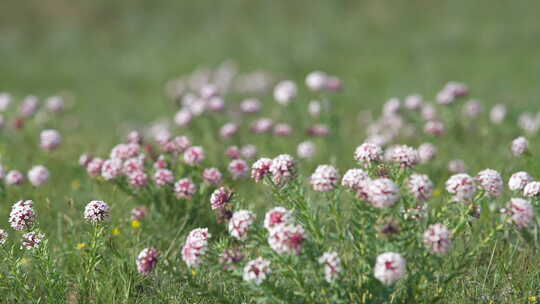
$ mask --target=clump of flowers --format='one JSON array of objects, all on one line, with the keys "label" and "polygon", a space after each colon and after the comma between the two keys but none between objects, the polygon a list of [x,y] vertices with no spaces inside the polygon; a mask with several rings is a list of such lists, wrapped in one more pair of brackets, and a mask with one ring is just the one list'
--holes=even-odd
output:
[{"label": "clump of flowers", "polygon": [[523,137],[518,137],[512,141],[511,147],[511,151],[514,156],[518,157],[523,155],[528,151],[529,143],[527,139]]},{"label": "clump of flowers", "polygon": [[9,222],[12,228],[19,231],[31,228],[33,226],[35,219],[35,212],[33,208],[33,201],[29,200],[24,201],[22,200],[14,204],[10,213]]},{"label": "clump of flowers", "polygon": [[387,178],[379,178],[371,181],[368,185],[368,191],[367,195],[368,199],[372,206],[379,208],[386,208],[391,206],[395,204],[400,197],[400,193],[399,188],[397,184],[391,180]]},{"label": "clump of flowers", "polygon": [[446,189],[449,193],[454,195],[454,200],[459,201],[470,201],[473,197],[475,193],[476,189],[474,179],[467,174],[463,173],[451,176],[447,181],[446,184]]},{"label": "clump of flowers", "polygon": [[342,271],[341,261],[337,253],[338,252],[326,252],[317,260],[320,264],[324,265],[325,280],[329,283],[334,282],[339,276]]},{"label": "clump of flowers", "polygon": [[524,171],[513,173],[508,182],[508,186],[511,191],[522,191],[528,183],[532,182],[533,180],[532,176],[528,173]]},{"label": "clump of flowers", "polygon": [[433,253],[440,254],[446,254],[450,249],[452,244],[450,236],[451,236],[450,232],[447,227],[439,223],[435,224],[429,226],[427,230],[424,232],[423,239],[424,244],[428,250]]},{"label": "clump of flowers", "polygon": [[268,211],[265,215],[264,223],[264,227],[269,231],[271,231],[276,228],[282,225],[291,224],[294,219],[292,215],[292,211],[289,210],[283,207],[275,207]]},{"label": "clump of flowers", "polygon": [[152,248],[146,248],[141,251],[137,257],[136,262],[138,272],[144,275],[148,275],[156,268],[159,256],[159,253],[157,249],[150,247]]},{"label": "clump of flowers", "polygon": [[271,248],[280,254],[299,254],[307,237],[307,235],[304,229],[301,225],[294,225],[290,224],[288,225],[277,225],[274,229],[270,230],[270,234],[268,238],[268,242]]},{"label": "clump of flowers", "polygon": [[193,196],[197,191],[197,186],[191,179],[187,178],[184,178],[179,180],[174,184],[174,188],[175,194],[177,198],[191,199]]},{"label": "clump of flowers", "polygon": [[505,212],[509,217],[508,221],[513,223],[520,228],[524,228],[528,226],[532,220],[534,215],[533,207],[529,201],[525,199],[519,198],[512,198],[508,203]]},{"label": "clump of flowers", "polygon": [[210,199],[212,209],[214,209],[214,210],[223,208],[232,198],[233,194],[233,192],[228,189],[224,187],[220,187],[213,192]]},{"label": "clump of flowers", "polygon": [[381,282],[386,285],[392,285],[394,284],[405,276],[407,272],[406,269],[406,260],[398,253],[391,252],[387,252],[382,254],[377,257],[376,262],[374,269],[374,274],[375,278]]},{"label": "clump of flowers", "polygon": [[229,232],[233,237],[241,241],[246,240],[248,235],[249,230],[253,223],[256,217],[254,213],[250,211],[246,210],[240,210],[233,213],[232,217],[229,222],[229,227],[228,225]]},{"label": "clump of flowers", "polygon": [[274,158],[270,167],[269,171],[271,175],[273,181],[276,185],[280,185],[285,183],[293,177],[295,173],[295,164],[294,160],[290,155],[286,154],[282,154]]},{"label": "clump of flowers", "polygon": [[409,191],[415,198],[419,202],[423,202],[427,201],[431,197],[433,190],[433,184],[427,175],[423,174],[412,174],[407,181],[407,184]]},{"label": "clump of flowers", "polygon": [[207,228],[196,228],[190,232],[182,249],[182,258],[186,264],[190,267],[195,267],[201,264],[203,256],[207,252],[208,248],[208,241],[211,236]]},{"label": "clump of flowers", "polygon": [[328,165],[319,165],[311,177],[310,182],[312,185],[314,190],[320,192],[327,192],[333,190],[337,185],[339,181],[340,176],[336,168],[332,166]]},{"label": "clump of flowers", "polygon": [[257,285],[259,285],[266,279],[268,275],[272,272],[270,268],[270,261],[266,260],[260,257],[247,263],[244,268],[243,277],[244,281],[253,282]]},{"label": "clump of flowers", "polygon": [[356,190],[360,189],[365,182],[370,179],[367,173],[367,172],[361,169],[349,169],[345,174],[342,179],[341,185],[346,188],[354,190]]},{"label": "clump of flowers", "polygon": [[504,183],[501,176],[497,171],[491,169],[487,169],[478,173],[476,179],[479,185],[488,195],[493,197],[500,196],[503,191]]},{"label": "clump of flowers", "polygon": [[41,165],[39,165],[31,168],[28,173],[28,179],[33,186],[38,187],[45,185],[48,182],[50,174],[47,168]]},{"label": "clump of flowers", "polygon": [[531,181],[533,182],[528,183],[523,190],[523,195],[526,197],[533,198],[531,197],[536,197],[540,196],[540,182],[535,181]]},{"label": "clump of flowers", "polygon": [[107,203],[101,201],[93,200],[86,205],[84,212],[84,218],[88,221],[94,223],[98,223],[102,222],[106,220],[110,217],[110,209]]},{"label": "clump of flowers", "polygon": [[354,155],[354,159],[364,166],[368,166],[374,163],[381,162],[383,158],[383,152],[382,148],[378,145],[371,143],[364,143],[356,148]]},{"label": "clump of flowers", "polygon": [[22,238],[21,249],[25,249],[29,250],[39,248],[45,237],[44,234],[43,234],[36,232],[32,231],[22,235]]},{"label": "clump of flowers", "polygon": [[40,135],[40,141],[41,139],[40,145],[43,150],[48,152],[56,150],[60,145],[62,140],[59,132],[55,130],[49,129],[47,130],[43,130]]},{"label": "clump of flowers", "polygon": [[264,177],[269,175],[270,171],[270,167],[271,167],[273,162],[272,159],[266,158],[261,158],[258,160],[252,165],[251,176],[254,180],[257,183],[261,181]]}]

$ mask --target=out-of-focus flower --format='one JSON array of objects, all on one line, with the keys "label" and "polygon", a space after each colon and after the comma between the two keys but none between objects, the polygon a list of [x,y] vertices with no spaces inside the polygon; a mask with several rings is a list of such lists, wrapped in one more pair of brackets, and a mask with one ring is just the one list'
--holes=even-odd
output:
[{"label": "out-of-focus flower", "polygon": [[114,179],[118,177],[122,174],[123,165],[121,160],[119,159],[109,159],[105,161],[104,161],[101,169],[101,173],[102,177],[106,180],[110,180]]},{"label": "out-of-focus flower", "polygon": [[418,152],[414,148],[404,145],[400,145],[388,150],[390,154],[390,160],[401,165],[405,167],[411,167],[419,162]]},{"label": "out-of-focus flower", "polygon": [[427,201],[431,197],[433,190],[433,184],[427,175],[423,174],[412,174],[407,181],[407,186],[410,192],[415,198],[419,202],[423,202]]},{"label": "out-of-focus flower", "polygon": [[319,165],[313,174],[311,175],[310,182],[314,190],[320,192],[327,192],[333,190],[337,185],[340,179],[339,171],[334,167],[330,165]]},{"label": "out-of-focus flower", "polygon": [[184,159],[185,163],[191,166],[195,166],[199,164],[203,161],[204,161],[205,157],[204,149],[202,147],[198,146],[194,146],[189,148],[184,152]]},{"label": "out-of-focus flower", "polygon": [[341,185],[346,188],[348,188],[354,190],[358,190],[362,185],[369,177],[367,172],[361,169],[349,169],[345,174],[343,177]]},{"label": "out-of-focus flower", "polygon": [[278,103],[282,105],[286,105],[288,104],[296,97],[297,93],[297,87],[295,83],[289,80],[279,82],[275,87],[274,90],[274,98]]},{"label": "out-of-focus flower", "polygon": [[324,264],[325,280],[329,283],[331,283],[337,279],[342,271],[341,261],[337,253],[338,252],[325,252],[318,260],[319,264]]},{"label": "out-of-focus flower", "polygon": [[450,236],[450,231],[443,224],[438,223],[429,226],[427,230],[424,232],[423,239],[424,244],[429,251],[436,254],[444,254],[448,253],[449,249],[451,248],[452,244]]},{"label": "out-of-focus flower", "polygon": [[474,179],[467,174],[462,173],[460,174],[456,174],[452,176],[447,180],[446,185],[446,189],[450,194],[454,195],[454,200],[459,201],[468,201],[472,200],[476,190]]},{"label": "out-of-focus flower", "polygon": [[241,153],[239,149],[235,144],[234,146],[230,146],[226,149],[226,153],[225,153],[227,157],[233,159],[237,159],[241,157]]},{"label": "out-of-focus flower", "polygon": [[327,84],[328,76],[325,72],[319,71],[313,71],[306,76],[305,83],[308,88],[313,91],[320,91],[326,88]]},{"label": "out-of-focus flower", "polygon": [[475,118],[483,112],[483,107],[481,103],[477,100],[470,100],[464,105],[463,112],[464,116],[471,118]]},{"label": "out-of-focus flower", "polygon": [[130,131],[126,137],[128,143],[137,144],[141,144],[142,142],[142,135],[137,131]]},{"label": "out-of-focus flower", "polygon": [[11,170],[6,174],[5,179],[5,183],[8,185],[21,185],[23,184],[25,180],[24,175],[20,172],[16,170]]},{"label": "out-of-focus flower", "polygon": [[246,144],[248,145],[244,145],[241,149],[241,153],[242,157],[247,158],[245,159],[250,159],[254,158],[257,154],[257,150],[256,146],[251,144]]},{"label": "out-of-focus flower", "polygon": [[313,158],[316,152],[316,148],[315,144],[311,141],[304,141],[299,144],[297,148],[297,154],[299,158],[308,159]]},{"label": "out-of-focus flower", "polygon": [[232,199],[233,193],[231,191],[224,187],[220,187],[213,192],[210,198],[211,206],[213,210],[220,209],[224,207],[226,203],[227,203]]},{"label": "out-of-focus flower", "polygon": [[187,178],[185,178],[178,180],[174,185],[174,191],[177,198],[191,199],[193,196],[197,191],[197,186],[191,179]]},{"label": "out-of-focus flower", "polygon": [[291,135],[293,131],[290,125],[289,125],[285,123],[281,123],[274,125],[273,133],[278,136],[289,136]]},{"label": "out-of-focus flower", "polygon": [[127,175],[128,179],[129,185],[134,188],[141,188],[145,187],[148,183],[148,175],[142,171],[135,171],[133,172],[132,172]]},{"label": "out-of-focus flower", "polygon": [[29,250],[37,248],[39,248],[45,237],[44,234],[32,231],[24,234],[23,233],[22,238],[21,249],[25,249]]},{"label": "out-of-focus flower", "polygon": [[87,167],[90,162],[92,161],[93,157],[88,153],[83,153],[79,158],[79,165],[83,167]]},{"label": "out-of-focus flower", "polygon": [[33,201],[29,200],[24,201],[20,200],[12,206],[11,213],[8,221],[13,229],[19,231],[31,228],[33,226],[35,219],[35,212],[33,208]]},{"label": "out-of-focus flower", "polygon": [[144,206],[137,206],[131,210],[131,219],[140,221],[142,220],[147,216],[148,212],[147,208]]},{"label": "out-of-focus flower", "polygon": [[257,113],[260,111],[261,107],[261,103],[258,99],[254,98],[248,98],[248,99],[243,100],[240,106],[242,112],[245,113]]},{"label": "out-of-focus flower", "polygon": [[424,143],[419,146],[417,151],[418,151],[419,162],[423,164],[424,164],[430,161],[435,157],[437,153],[437,149],[436,146],[430,143]]},{"label": "out-of-focus flower", "polygon": [[189,110],[185,109],[182,109],[176,113],[174,117],[174,123],[179,126],[181,127],[185,127],[186,126],[192,121],[193,117],[193,116]]},{"label": "out-of-focus flower", "polygon": [[40,134],[40,145],[43,150],[49,152],[57,149],[60,145],[62,141],[60,134],[58,131],[50,129],[46,130],[43,130]]},{"label": "out-of-focus flower", "polygon": [[216,168],[205,168],[202,174],[204,182],[209,185],[213,185],[216,186],[221,184],[222,176],[221,172]]},{"label": "out-of-focus flower", "polygon": [[4,245],[8,237],[8,233],[5,230],[1,229],[0,230],[0,245]]},{"label": "out-of-focus flower", "polygon": [[417,94],[412,94],[414,95],[410,95],[405,98],[404,103],[405,108],[409,110],[418,110],[422,108],[423,104],[423,100],[422,96]]},{"label": "out-of-focus flower", "polygon": [[39,106],[39,102],[37,97],[35,96],[29,95],[31,96],[26,96],[23,100],[20,106],[19,111],[22,117],[27,118],[33,115],[37,112]]},{"label": "out-of-focus flower", "polygon": [[84,212],[84,218],[88,221],[92,222],[93,223],[98,223],[102,222],[110,217],[110,210],[109,205],[102,201],[93,200],[86,205]]},{"label": "out-of-focus flower", "polygon": [[388,101],[383,104],[383,108],[382,112],[383,116],[388,117],[392,117],[398,114],[401,108],[401,104],[399,100],[400,99],[393,97],[395,98],[390,98]]},{"label": "out-of-focus flower", "polygon": [[161,147],[164,152],[172,153],[175,152],[179,153],[185,151],[190,145],[191,147],[191,141],[188,137],[184,136],[178,136],[172,139],[161,143]]},{"label": "out-of-focus flower", "polygon": [[173,173],[170,170],[166,169],[160,169],[156,171],[154,175],[154,180],[155,184],[159,187],[162,187],[173,183],[174,179]]},{"label": "out-of-focus flower", "polygon": [[309,128],[307,133],[310,135],[315,136],[327,136],[330,134],[330,130],[327,125],[321,124],[316,124]]},{"label": "out-of-focus flower", "polygon": [[47,110],[53,113],[58,113],[63,111],[64,107],[64,101],[62,97],[60,96],[51,96],[45,100],[45,102]]},{"label": "out-of-focus flower", "polygon": [[321,112],[321,104],[319,101],[315,100],[311,101],[310,101],[308,105],[308,113],[313,117],[319,117]]},{"label": "out-of-focus flower", "polygon": [[526,197],[536,197],[540,196],[540,182],[535,181],[531,181],[533,182],[528,183],[523,190],[523,195]]},{"label": "out-of-focus flower", "polygon": [[275,207],[268,211],[265,215],[264,223],[264,227],[269,231],[270,231],[281,225],[291,224],[294,219],[292,215],[292,211],[289,210],[283,207]]},{"label": "out-of-focus flower", "polygon": [[148,275],[156,268],[159,256],[159,252],[154,248],[144,248],[139,254],[136,260],[136,263],[138,272],[144,275]]},{"label": "out-of-focus flower", "polygon": [[506,210],[506,212],[509,216],[509,221],[513,223],[520,228],[524,228],[529,225],[533,218],[534,212],[533,207],[529,201],[525,199],[519,198],[512,198],[508,203]]},{"label": "out-of-focus flower", "polygon": [[467,168],[464,161],[460,159],[454,159],[456,160],[451,160],[448,165],[448,170],[453,173],[462,173],[466,172]]},{"label": "out-of-focus flower", "polygon": [[253,282],[257,285],[260,285],[267,277],[271,272],[270,266],[271,262],[260,257],[247,263],[244,268],[243,277],[244,281]]},{"label": "out-of-focus flower", "polygon": [[244,256],[243,252],[238,248],[234,248],[234,247],[229,249],[225,249],[220,256],[219,261],[220,264],[222,264],[224,269],[231,269],[238,263],[243,260]]},{"label": "out-of-focus flower", "polygon": [[241,241],[245,241],[247,238],[249,230],[253,223],[256,217],[254,213],[250,211],[246,210],[241,210],[234,212],[232,217],[229,222],[228,227],[229,232],[231,236]]},{"label": "out-of-focus flower", "polygon": [[220,136],[223,138],[229,138],[235,135],[238,131],[238,127],[236,124],[232,123],[225,123],[220,130]]},{"label": "out-of-focus flower", "polygon": [[89,176],[94,177],[100,176],[103,163],[103,161],[102,159],[97,157],[98,158],[93,158],[88,164],[86,167],[87,172]]},{"label": "out-of-focus flower", "polygon": [[503,104],[497,104],[491,109],[490,114],[490,118],[491,122],[495,124],[499,124],[503,122],[506,117],[507,113],[507,109],[505,105]]},{"label": "out-of-focus flower", "polygon": [[382,254],[377,257],[376,262],[374,269],[374,277],[386,285],[392,285],[394,284],[405,276],[407,272],[406,269],[406,261],[400,254],[392,252],[387,252]]},{"label": "out-of-focus flower", "polygon": [[269,132],[272,128],[274,123],[270,118],[260,118],[252,123],[250,127],[250,129],[253,133],[258,134]]},{"label": "out-of-focus flower", "polygon": [[231,174],[233,179],[239,179],[247,176],[249,169],[247,162],[241,159],[235,159],[230,162],[230,163],[228,167],[228,170]]},{"label": "out-of-focus flower", "polygon": [[379,208],[386,208],[391,206],[396,203],[400,196],[399,187],[392,180],[385,178],[379,178],[371,181],[368,185],[368,199],[372,206]]},{"label": "out-of-focus flower", "polygon": [[306,233],[304,229],[301,225],[293,225],[290,224],[286,225],[278,225],[274,228],[270,230],[270,234],[268,237],[268,242],[271,248],[280,254],[300,254],[303,244],[307,237]]},{"label": "out-of-focus flower", "polygon": [[504,183],[501,176],[499,172],[491,169],[486,169],[478,173],[476,177],[476,181],[478,182],[478,186],[485,191],[486,191],[489,196],[496,197],[501,195],[503,191]]},{"label": "out-of-focus flower", "polygon": [[6,111],[11,103],[12,99],[11,95],[8,93],[3,92],[1,93],[0,94],[0,112],[2,112]]},{"label": "out-of-focus flower", "polygon": [[438,116],[437,111],[434,105],[427,103],[422,106],[421,113],[423,119],[429,121],[438,119]]},{"label": "out-of-focus flower", "polygon": [[523,137],[518,137],[512,141],[511,147],[511,151],[513,155],[517,157],[521,156],[527,152],[528,150],[529,143],[527,139]]},{"label": "out-of-focus flower", "polygon": [[28,179],[33,186],[39,187],[45,185],[48,181],[50,176],[49,172],[47,168],[41,165],[39,165],[31,168],[28,173]]},{"label": "out-of-focus flower", "polygon": [[533,181],[533,180],[532,176],[528,173],[524,171],[513,173],[508,182],[508,186],[511,191],[520,191],[524,189],[527,184]]},{"label": "out-of-focus flower", "polygon": [[445,126],[443,122],[435,120],[427,121],[424,127],[424,132],[427,134],[435,136],[440,136],[444,134],[445,132]]}]

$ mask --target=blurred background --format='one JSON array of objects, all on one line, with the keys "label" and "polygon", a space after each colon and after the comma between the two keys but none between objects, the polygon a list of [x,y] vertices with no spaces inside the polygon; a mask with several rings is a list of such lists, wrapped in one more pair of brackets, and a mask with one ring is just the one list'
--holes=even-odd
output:
[{"label": "blurred background", "polygon": [[355,109],[373,108],[391,97],[418,92],[430,99],[449,80],[463,81],[469,85],[474,96],[489,104],[499,102],[510,103],[521,109],[536,105],[540,91],[540,28],[537,13],[540,9],[539,1],[326,1],[309,0],[287,1],[182,1],[102,0],[84,1],[62,0],[2,0],[0,4],[0,91],[7,91],[19,97],[29,94],[48,95],[67,89],[75,96],[78,109],[88,117],[86,127],[107,129],[122,120],[151,119],[168,108],[164,91],[165,81],[204,65],[215,66],[227,58],[236,61],[241,72],[265,68],[278,77],[302,81],[306,73],[318,68],[343,78],[346,90],[337,101],[355,105]]}]

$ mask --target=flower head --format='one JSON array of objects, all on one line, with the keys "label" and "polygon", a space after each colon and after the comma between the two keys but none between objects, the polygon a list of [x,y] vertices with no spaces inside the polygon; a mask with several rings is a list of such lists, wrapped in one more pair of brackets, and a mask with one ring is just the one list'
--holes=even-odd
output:
[{"label": "flower head", "polygon": [[204,149],[202,147],[198,146],[194,146],[186,149],[184,153],[184,160],[187,164],[191,166],[195,166],[199,164],[203,161],[204,161],[205,157]]},{"label": "flower head", "polygon": [[253,282],[257,285],[260,285],[267,277],[271,272],[270,266],[271,262],[260,257],[247,263],[244,268],[243,279],[249,282]]},{"label": "flower head", "polygon": [[202,175],[204,183],[211,185],[217,186],[217,185],[221,184],[222,176],[221,172],[216,168],[207,168],[203,171]]},{"label": "flower head", "polygon": [[337,185],[340,179],[340,176],[336,168],[330,165],[319,165],[313,174],[311,175],[310,182],[314,190],[320,192],[327,192],[333,190]]},{"label": "flower head", "polygon": [[536,197],[540,196],[540,182],[535,181],[531,181],[533,182],[528,183],[523,190],[523,195],[530,198],[532,197]]},{"label": "flower head", "polygon": [[291,211],[283,207],[276,207],[266,212],[264,222],[264,227],[269,231],[270,231],[281,225],[291,224],[293,222],[294,218]]},{"label": "flower head", "polygon": [[211,206],[213,210],[220,209],[224,207],[232,198],[233,194],[230,190],[224,187],[220,187],[213,192],[210,198]]},{"label": "flower head", "polygon": [[41,165],[39,165],[31,168],[28,173],[28,179],[32,185],[36,186],[37,187],[45,185],[48,182],[50,174],[47,168]]},{"label": "flower head", "polygon": [[513,173],[508,182],[508,186],[511,191],[520,191],[524,189],[527,184],[533,181],[533,180],[532,176],[528,173],[524,171]]},{"label": "flower head", "polygon": [[459,201],[471,201],[476,191],[474,179],[467,174],[463,173],[459,173],[461,174],[456,174],[452,176],[447,180],[446,185],[446,189],[449,193],[454,195],[454,200]]},{"label": "flower head", "polygon": [[203,260],[202,259],[204,255],[208,249],[208,240],[211,236],[207,228],[198,228],[191,231],[189,235],[187,236],[186,241],[182,249],[182,258],[186,264],[190,267],[195,267],[201,264]]},{"label": "flower head", "polygon": [[144,248],[139,254],[136,260],[136,263],[138,272],[144,275],[148,275],[149,274],[156,268],[159,256],[159,252],[154,248]]},{"label": "flower head", "polygon": [[476,177],[476,181],[478,182],[480,188],[487,192],[488,196],[496,197],[501,195],[503,191],[504,183],[501,176],[499,172],[491,169],[486,169],[478,173]]},{"label": "flower head", "polygon": [[389,179],[385,178],[373,179],[368,185],[367,196],[369,201],[374,207],[379,208],[386,208],[391,206],[396,203],[400,196],[399,188],[396,183]]},{"label": "flower head", "polygon": [[452,244],[450,236],[451,234],[447,227],[439,223],[437,224],[430,225],[423,235],[423,240],[424,244],[429,251],[436,254],[446,254],[450,249]]},{"label": "flower head", "polygon": [[276,157],[272,160],[272,164],[270,166],[269,171],[272,177],[273,182],[277,185],[281,185],[285,183],[290,180],[294,176],[295,172],[295,164],[294,160],[290,155],[286,154],[281,154]]},{"label": "flower head", "polygon": [[324,264],[325,280],[329,283],[331,283],[337,279],[342,271],[341,261],[337,253],[338,252],[325,252],[318,260],[319,264]]},{"label": "flower head", "polygon": [[521,156],[527,152],[528,150],[529,144],[528,140],[524,137],[518,137],[512,141],[511,147],[511,151],[513,155],[517,157]]},{"label": "flower head", "polygon": [[419,202],[423,202],[427,201],[431,197],[433,190],[433,184],[427,175],[423,174],[412,174],[407,181],[407,186],[410,192],[415,198]]},{"label": "flower head", "polygon": [[249,169],[248,165],[246,161],[241,159],[235,159],[230,162],[228,169],[231,174],[233,179],[239,179],[247,176]]},{"label": "flower head", "polygon": [[304,229],[301,225],[295,225],[290,224],[286,225],[279,225],[274,228],[270,230],[270,234],[268,238],[268,242],[271,248],[280,254],[300,254],[303,244],[307,237],[306,233]]},{"label": "flower head", "polygon": [[62,140],[59,132],[55,130],[49,129],[47,130],[43,130],[40,135],[40,145],[43,150],[49,152],[57,149],[59,145],[60,145]]},{"label": "flower head", "polygon": [[382,161],[383,153],[382,148],[378,145],[371,143],[364,143],[356,148],[355,152],[354,159],[364,166],[367,166],[373,163]]},{"label": "flower head", "polygon": [[387,252],[382,254],[377,257],[376,262],[374,269],[374,277],[386,285],[392,285],[394,284],[405,276],[407,272],[406,269],[406,261],[400,254],[392,252]]},{"label": "flower head", "polygon": [[159,169],[155,172],[154,176],[154,180],[155,184],[159,187],[162,187],[166,185],[172,184],[174,180],[173,172],[167,169]]},{"label": "flower head", "polygon": [[33,208],[33,201],[29,200],[24,201],[20,200],[12,206],[12,209],[10,215],[9,220],[8,220],[12,228],[16,230],[23,230],[31,228],[34,223],[35,219],[35,212]]},{"label": "flower head", "polygon": [[0,245],[4,245],[7,239],[8,235],[8,234],[5,230],[1,229],[0,230]]},{"label": "flower head", "polygon": [[92,222],[93,223],[98,223],[108,219],[110,216],[110,210],[109,205],[102,201],[93,200],[86,205],[84,212],[84,218],[88,221]]},{"label": "flower head", "polygon": [[245,241],[247,238],[249,230],[254,221],[256,216],[253,212],[246,210],[235,211],[229,222],[229,227],[228,225],[229,232],[233,237],[241,241]]},{"label": "flower head", "polygon": [[528,226],[533,219],[534,213],[533,207],[529,201],[525,199],[519,198],[512,198],[508,203],[506,210],[506,212],[509,216],[509,221],[515,224],[520,228],[524,228]]},{"label": "flower head", "polygon": [[177,198],[191,199],[193,196],[197,191],[197,186],[191,179],[187,178],[184,178],[179,180],[174,184],[174,188],[175,194]]},{"label": "flower head", "polygon": [[41,244],[45,237],[44,234],[39,233],[32,231],[33,232],[29,232],[22,235],[22,240],[21,249],[25,249],[29,250],[37,248],[39,248]]}]

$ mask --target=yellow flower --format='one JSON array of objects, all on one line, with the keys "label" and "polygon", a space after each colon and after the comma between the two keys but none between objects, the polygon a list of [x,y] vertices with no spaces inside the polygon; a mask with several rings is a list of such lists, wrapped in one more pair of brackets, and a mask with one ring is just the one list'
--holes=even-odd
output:
[{"label": "yellow flower", "polygon": [[86,248],[86,244],[84,243],[78,243],[76,247],[77,249],[82,250],[80,249],[84,249]]},{"label": "yellow flower", "polygon": [[529,304],[530,303],[537,303],[538,298],[536,297],[538,296],[532,296],[528,297]]},{"label": "yellow flower", "polygon": [[76,190],[75,191],[80,189],[81,185],[80,181],[77,179],[72,181],[71,186],[72,190]]},{"label": "yellow flower", "polygon": [[112,234],[113,236],[117,236],[121,234],[121,230],[117,227],[112,230]]},{"label": "yellow flower", "polygon": [[140,228],[141,226],[141,222],[138,220],[134,220],[131,222],[131,226],[134,228]]},{"label": "yellow flower", "polygon": [[195,269],[191,269],[191,272],[194,277],[197,273]]}]

